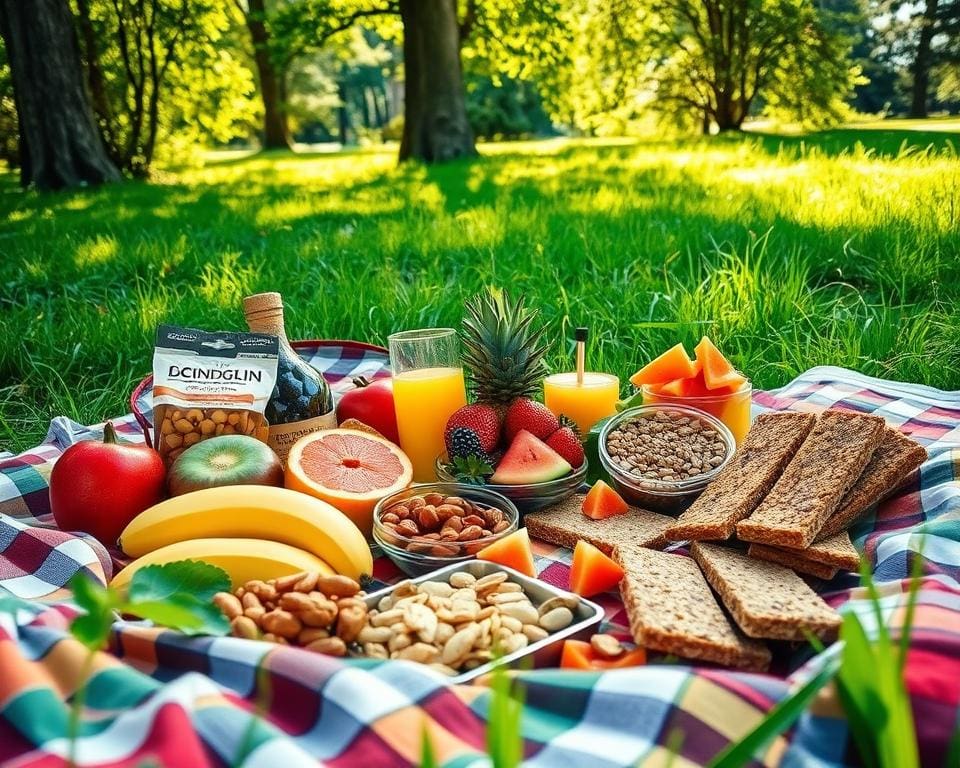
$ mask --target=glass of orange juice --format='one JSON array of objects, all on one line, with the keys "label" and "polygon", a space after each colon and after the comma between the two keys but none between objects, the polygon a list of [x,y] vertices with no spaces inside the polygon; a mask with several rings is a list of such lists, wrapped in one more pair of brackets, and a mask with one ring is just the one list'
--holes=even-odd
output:
[{"label": "glass of orange juice", "polygon": [[603,373],[585,372],[579,382],[576,372],[549,375],[544,380],[544,403],[557,416],[564,415],[576,422],[582,436],[586,436],[596,421],[616,413],[616,404],[619,398],[619,380],[617,376]]},{"label": "glass of orange juice", "polygon": [[393,380],[393,392],[401,447],[412,462],[415,482],[436,481],[435,461],[444,450],[444,431],[449,417],[467,402],[463,370],[460,362],[458,340],[454,329],[438,328],[406,331],[389,335],[388,340]]},{"label": "glass of orange juice", "polygon": [[713,415],[726,425],[733,435],[738,446],[742,443],[751,425],[752,384],[747,380],[736,392],[712,395],[697,395],[677,397],[663,394],[648,385],[642,386],[643,404],[663,404],[684,405],[696,408]]}]

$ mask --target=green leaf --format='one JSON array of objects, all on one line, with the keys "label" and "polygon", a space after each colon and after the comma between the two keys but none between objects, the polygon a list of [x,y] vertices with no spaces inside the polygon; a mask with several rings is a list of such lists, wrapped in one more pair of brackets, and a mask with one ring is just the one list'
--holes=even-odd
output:
[{"label": "green leaf", "polygon": [[153,565],[142,568],[134,574],[129,587],[128,602],[133,603],[162,601],[173,595],[190,595],[202,602],[210,602],[216,593],[229,591],[231,586],[229,575],[222,569],[204,562],[189,560],[183,560],[160,565]]},{"label": "green leaf", "polygon": [[498,665],[492,670],[490,683],[491,693],[487,727],[487,748],[494,768],[515,768],[520,764],[522,757],[522,743],[521,724],[523,709],[523,697],[522,688],[515,696],[511,689],[511,680],[502,665]]},{"label": "green leaf", "polygon": [[421,749],[420,768],[438,768],[432,742],[425,722],[422,729],[421,742]]},{"label": "green leaf", "polygon": [[74,602],[81,608],[89,613],[93,613],[101,610],[112,602],[107,588],[101,585],[95,580],[79,571],[73,575],[68,584],[72,592]]},{"label": "green leaf", "polygon": [[177,593],[160,600],[141,601],[122,606],[122,611],[152,621],[156,624],[178,630],[187,634],[224,635],[228,633],[230,628],[229,622],[219,609],[211,603],[201,601],[191,594]]},{"label": "green leaf", "polygon": [[100,613],[87,613],[75,617],[69,627],[71,635],[85,646],[91,650],[98,650],[103,647],[109,634],[113,619],[111,614],[109,622],[105,624]]},{"label": "green leaf", "polygon": [[732,743],[708,764],[710,768],[738,768],[751,762],[758,751],[766,747],[768,743],[791,727],[800,716],[822,687],[830,681],[836,673],[838,663],[836,659],[828,659],[821,671],[795,691],[776,704],[746,736],[738,742]]},{"label": "green leaf", "polygon": [[69,586],[72,591],[74,602],[87,613],[76,617],[70,624],[70,633],[90,650],[98,650],[105,645],[115,617],[113,612],[117,606],[117,598],[113,591],[103,586],[82,572],[76,572],[70,581]]}]

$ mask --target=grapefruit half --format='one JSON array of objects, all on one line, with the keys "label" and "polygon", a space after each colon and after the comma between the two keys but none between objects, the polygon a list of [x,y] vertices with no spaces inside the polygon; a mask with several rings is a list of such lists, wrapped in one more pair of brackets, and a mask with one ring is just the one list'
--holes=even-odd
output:
[{"label": "grapefruit half", "polygon": [[411,485],[413,473],[411,462],[399,447],[384,438],[357,430],[340,428],[311,433],[298,440],[290,450],[285,473],[285,486],[321,499],[331,504],[349,517],[369,539],[372,532],[372,512],[378,500]]}]

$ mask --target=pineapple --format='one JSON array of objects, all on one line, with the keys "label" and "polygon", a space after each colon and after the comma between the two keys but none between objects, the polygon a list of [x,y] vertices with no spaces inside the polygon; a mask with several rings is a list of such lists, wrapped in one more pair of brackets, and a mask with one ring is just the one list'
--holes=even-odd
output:
[{"label": "pineapple", "polygon": [[463,362],[471,373],[471,383],[475,402],[491,404],[502,414],[508,405],[518,398],[530,398],[539,390],[541,381],[546,373],[545,354],[549,345],[544,339],[546,327],[537,322],[539,311],[525,308],[523,298],[514,300],[506,291],[491,288],[466,302],[463,324]]}]

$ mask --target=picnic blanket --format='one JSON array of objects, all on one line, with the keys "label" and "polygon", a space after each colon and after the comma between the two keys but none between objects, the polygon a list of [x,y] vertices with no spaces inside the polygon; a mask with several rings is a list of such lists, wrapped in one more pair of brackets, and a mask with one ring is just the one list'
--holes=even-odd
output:
[{"label": "picnic blanket", "polygon": [[[418,764],[423,727],[431,734],[438,764],[448,768],[489,765],[483,751],[490,691],[482,686],[452,686],[431,670],[409,662],[342,661],[291,648],[231,638],[190,638],[140,622],[116,622],[108,651],[97,655],[83,713],[75,759],[81,766],[317,766],[405,766]],[[911,563],[922,543],[924,574],[906,671],[924,766],[944,766],[960,703],[960,487],[956,479],[960,449],[960,394],[868,378],[841,368],[814,368],[779,390],[755,393],[755,408],[814,411],[834,407],[878,414],[927,447],[929,458],[914,481],[880,506],[852,531],[857,547],[864,552],[882,589],[884,619],[895,631],[902,621]],[[785,694],[816,658],[800,648],[779,675],[745,674],[703,665],[664,663],[600,673],[540,669],[517,673],[527,692],[523,723],[525,765],[538,767],[664,765],[674,751],[673,766],[701,765],[748,730]],[[42,446],[0,461],[0,591],[32,600],[32,608],[0,616],[0,764],[19,767],[62,765],[67,754],[68,700],[77,688],[84,649],[67,635],[68,622],[77,613],[64,586],[78,569],[107,580],[115,565],[110,553],[90,538],[56,530],[48,510],[47,482],[53,462],[72,440],[98,437],[101,431],[58,418]],[[787,735],[776,740],[758,765],[841,767],[856,761],[842,714],[831,701],[818,700]],[[386,357],[369,351],[359,356],[326,346],[300,352],[332,377],[335,391],[349,386],[350,374],[385,375]],[[847,574],[820,588],[826,599],[842,611],[857,611],[868,626],[873,618],[855,577]],[[536,562],[541,578],[566,586],[571,552],[537,543]],[[609,630],[622,633],[626,618],[617,595],[602,596]],[[401,576],[385,558],[377,558],[374,576],[389,583]],[[131,415],[114,421],[121,434],[136,440],[140,433]]]}]

